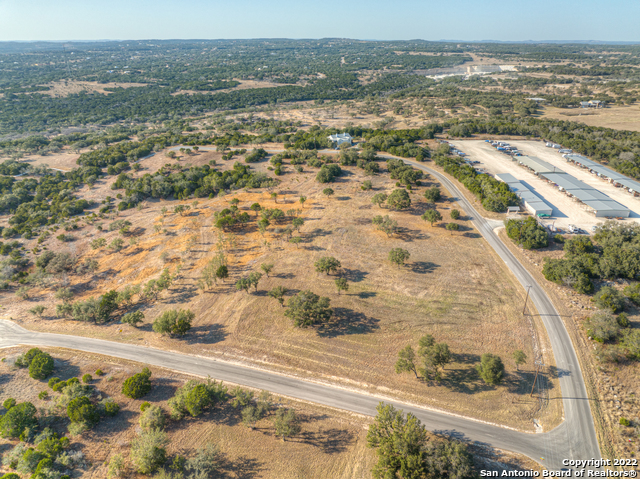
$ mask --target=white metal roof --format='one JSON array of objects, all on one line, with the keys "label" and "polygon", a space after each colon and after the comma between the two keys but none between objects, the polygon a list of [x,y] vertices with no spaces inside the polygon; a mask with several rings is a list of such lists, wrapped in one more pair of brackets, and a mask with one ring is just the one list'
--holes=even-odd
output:
[{"label": "white metal roof", "polygon": [[562,170],[554,166],[547,162],[536,157],[528,156],[521,156],[517,157],[517,161],[533,170],[536,174],[545,173],[564,173]]}]

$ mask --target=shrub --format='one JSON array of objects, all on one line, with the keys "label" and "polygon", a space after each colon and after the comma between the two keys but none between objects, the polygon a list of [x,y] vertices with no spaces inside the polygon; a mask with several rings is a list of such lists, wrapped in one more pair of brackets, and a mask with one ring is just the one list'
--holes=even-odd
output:
[{"label": "shrub", "polygon": [[7,410],[9,410],[16,405],[16,400],[13,398],[7,398],[2,404],[3,407]]},{"label": "shrub", "polygon": [[171,417],[175,419],[180,419],[189,414],[194,417],[198,416],[206,409],[226,399],[226,389],[222,384],[215,381],[209,380],[204,384],[195,380],[190,380],[177,390],[173,398],[169,399],[169,404],[171,411]]},{"label": "shrub", "polygon": [[585,321],[585,325],[588,335],[597,341],[601,342],[605,342],[616,338],[620,332],[620,326],[616,319],[610,311],[605,310],[597,312]]},{"label": "shrub", "polygon": [[610,286],[604,286],[596,293],[593,299],[597,306],[601,309],[608,309],[615,313],[624,309],[624,297],[621,292]]},{"label": "shrub", "polygon": [[619,326],[623,328],[627,328],[631,326],[631,324],[626,313],[622,312],[624,313],[620,313],[617,317],[616,320]]},{"label": "shrub", "polygon": [[68,384],[67,381],[59,381],[55,383],[54,383],[52,387],[50,388],[55,392],[59,392],[65,388],[66,388]]},{"label": "shrub", "polygon": [[144,368],[142,372],[138,373],[124,381],[122,389],[122,393],[126,396],[133,399],[138,399],[149,393],[151,389],[151,380],[150,382],[151,372],[148,368]]},{"label": "shrub", "polygon": [[150,430],[144,431],[136,438],[132,442],[130,456],[138,472],[144,474],[149,474],[153,472],[166,461],[166,447],[169,441],[166,433],[159,430]]},{"label": "shrub", "polygon": [[95,372],[95,375],[101,377],[99,376],[103,376],[105,374],[101,369],[97,369]]},{"label": "shrub", "polygon": [[631,421],[623,417],[622,416],[619,420],[620,425],[627,427],[631,426]]},{"label": "shrub", "polygon": [[82,376],[82,382],[86,384],[91,382],[93,378],[92,377],[90,374],[87,373]]},{"label": "shrub", "polygon": [[140,411],[143,412],[152,405],[147,401],[145,401],[141,403],[140,407]]},{"label": "shrub", "polygon": [[507,234],[515,243],[520,245],[525,249],[536,249],[543,248],[548,246],[548,238],[547,231],[541,226],[537,222],[533,217],[529,217],[523,220],[510,219],[504,222]]},{"label": "shrub", "polygon": [[555,243],[557,243],[561,244],[565,242],[565,238],[560,234],[556,234],[553,238]]},{"label": "shrub", "polygon": [[154,405],[145,409],[140,416],[139,421],[141,428],[145,430],[149,430],[164,429],[166,421],[166,417],[161,407]]},{"label": "shrub", "polygon": [[85,424],[88,427],[90,427],[98,422],[99,416],[96,406],[92,404],[89,398],[85,396],[81,396],[70,401],[67,407],[67,415],[72,422]]},{"label": "shrub", "polygon": [[100,414],[104,416],[111,417],[115,416],[120,410],[120,405],[114,401],[110,398],[106,398],[99,403]]},{"label": "shrub", "polygon": [[37,425],[36,413],[37,411],[34,405],[29,402],[26,402],[17,404],[9,409],[0,420],[0,436],[7,438],[18,438],[24,433],[26,429],[34,429]]},{"label": "shrub", "polygon": [[144,320],[144,313],[140,311],[135,311],[137,312],[133,312],[125,314],[122,319],[122,323],[128,324],[132,326],[137,327],[140,322],[141,324]]},{"label": "shrub", "polygon": [[191,323],[195,316],[195,313],[188,309],[186,310],[168,310],[155,320],[152,327],[155,332],[162,334],[168,334],[172,337],[177,336],[183,336],[191,329]]},{"label": "shrub", "polygon": [[48,398],[48,391],[41,391],[38,396],[39,399],[44,400]]}]

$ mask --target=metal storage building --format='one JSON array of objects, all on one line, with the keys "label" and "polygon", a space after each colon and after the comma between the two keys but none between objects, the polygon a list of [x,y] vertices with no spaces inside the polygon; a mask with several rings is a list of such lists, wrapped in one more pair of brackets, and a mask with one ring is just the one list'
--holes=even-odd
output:
[{"label": "metal storage building", "polygon": [[527,167],[535,172],[535,174],[548,173],[563,173],[563,171],[547,162],[536,157],[528,156],[520,156],[522,157],[517,157],[517,161],[521,164]]},{"label": "metal storage building", "polygon": [[566,154],[568,155],[563,155],[567,160],[585,168],[599,176],[609,180],[616,186],[620,185],[625,188],[635,196],[640,195],[640,182],[631,179],[611,169],[585,157],[577,154]]},{"label": "metal storage building", "polygon": [[572,176],[564,173],[545,173],[540,176],[552,182],[562,190],[575,197],[594,211],[596,217],[630,217],[630,210],[598,190],[584,183]]},{"label": "metal storage building", "polygon": [[527,210],[532,214],[536,216],[544,215],[551,216],[553,212],[553,208],[550,206],[527,187],[511,174],[507,173],[497,174],[496,178],[506,183],[509,187],[523,202]]}]

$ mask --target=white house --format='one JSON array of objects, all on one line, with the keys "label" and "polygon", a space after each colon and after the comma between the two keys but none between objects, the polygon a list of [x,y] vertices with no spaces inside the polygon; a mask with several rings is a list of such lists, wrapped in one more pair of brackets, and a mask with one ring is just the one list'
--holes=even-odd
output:
[{"label": "white house", "polygon": [[342,144],[346,142],[350,145],[352,144],[352,136],[348,133],[340,133],[338,134],[331,135],[327,138],[331,141],[336,144],[336,147],[338,147]]}]

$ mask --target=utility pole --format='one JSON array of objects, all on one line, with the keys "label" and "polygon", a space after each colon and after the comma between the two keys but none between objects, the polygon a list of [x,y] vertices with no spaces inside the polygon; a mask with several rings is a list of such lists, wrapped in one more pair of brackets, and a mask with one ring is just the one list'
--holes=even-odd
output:
[{"label": "utility pole", "polygon": [[530,397],[532,397],[535,386],[537,379],[540,367],[544,365],[542,362],[536,362],[536,373],[534,379],[534,381],[530,395]]},{"label": "utility pole", "polygon": [[524,315],[525,313],[527,302],[529,296],[530,288],[531,290],[531,285],[528,285],[527,288],[527,293],[524,304],[523,309],[523,310],[522,314]]}]

